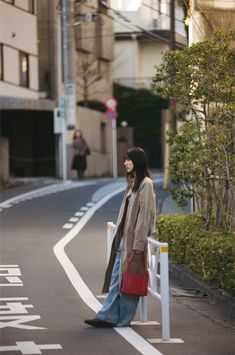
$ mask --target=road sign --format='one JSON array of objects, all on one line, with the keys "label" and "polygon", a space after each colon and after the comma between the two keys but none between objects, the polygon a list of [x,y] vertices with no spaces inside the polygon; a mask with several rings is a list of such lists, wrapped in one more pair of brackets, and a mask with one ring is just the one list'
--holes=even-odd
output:
[{"label": "road sign", "polygon": [[115,98],[111,97],[110,98],[106,100],[105,104],[108,110],[113,110],[113,112],[116,108],[118,104],[117,100]]},{"label": "road sign", "polygon": [[107,110],[105,113],[108,118],[112,120],[117,120],[118,116],[118,112],[115,110]]}]

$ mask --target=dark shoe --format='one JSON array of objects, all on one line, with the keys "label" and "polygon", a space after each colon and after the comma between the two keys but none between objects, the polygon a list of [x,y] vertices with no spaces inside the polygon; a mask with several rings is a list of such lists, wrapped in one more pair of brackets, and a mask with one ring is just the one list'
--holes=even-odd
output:
[{"label": "dark shoe", "polygon": [[93,318],[95,319],[85,320],[84,322],[89,325],[97,328],[111,328],[116,326],[115,324],[101,320],[97,318]]}]

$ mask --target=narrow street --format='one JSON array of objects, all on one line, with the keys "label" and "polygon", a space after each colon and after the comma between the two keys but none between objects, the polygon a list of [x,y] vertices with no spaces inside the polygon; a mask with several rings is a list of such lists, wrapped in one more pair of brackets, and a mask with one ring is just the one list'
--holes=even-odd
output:
[{"label": "narrow street", "polygon": [[[133,324],[132,328],[94,329],[84,324],[84,319],[94,317],[103,300],[101,289],[107,260],[106,251],[106,222],[111,221],[115,222],[122,197],[126,184],[124,179],[100,179],[81,182],[56,183],[39,187],[30,191],[26,188],[18,189],[16,195],[12,194],[13,189],[2,193],[0,208],[1,255],[0,270],[1,281],[0,285],[1,299],[0,322],[1,333],[0,354],[45,354],[78,355],[139,354],[192,355],[196,354],[233,355],[233,339],[230,320],[223,315],[208,298],[186,298],[181,295],[176,296],[177,290],[184,287],[175,278],[171,278],[170,316],[171,320],[171,338],[181,339],[184,343],[160,344],[152,343],[151,339],[161,338],[161,322],[161,304],[150,296],[148,298],[148,313],[149,323],[145,325]],[[155,180],[158,191],[158,203],[160,212],[180,212],[166,192],[162,190],[162,176],[158,175]],[[137,312],[135,321],[139,320],[139,312]]]}]

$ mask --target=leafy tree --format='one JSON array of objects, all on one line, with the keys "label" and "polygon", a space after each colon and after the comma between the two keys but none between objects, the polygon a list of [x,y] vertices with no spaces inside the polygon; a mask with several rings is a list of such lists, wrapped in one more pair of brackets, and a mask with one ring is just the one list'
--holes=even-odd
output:
[{"label": "leafy tree", "polygon": [[235,108],[235,54],[234,50],[235,30],[225,34],[221,31],[217,31],[212,39],[196,43],[182,51],[169,51],[164,54],[163,64],[156,68],[156,74],[154,78],[154,89],[165,98],[172,97],[177,101],[174,109],[183,122],[178,131],[169,133],[170,157],[170,178],[173,183],[178,184],[183,183],[184,187],[172,189],[172,193],[177,202],[183,205],[188,197],[194,195],[198,208],[205,220],[205,228],[209,228],[213,216],[216,225],[226,231],[233,232],[235,225],[235,191],[234,187],[235,179],[235,152],[234,148]]}]

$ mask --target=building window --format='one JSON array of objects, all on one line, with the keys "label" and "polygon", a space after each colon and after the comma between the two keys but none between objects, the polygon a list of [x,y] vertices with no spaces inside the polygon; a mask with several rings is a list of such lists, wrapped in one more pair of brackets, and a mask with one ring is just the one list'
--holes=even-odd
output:
[{"label": "building window", "polygon": [[4,45],[0,44],[0,80],[3,80],[4,77],[3,72],[3,46]]},{"label": "building window", "polygon": [[21,52],[19,53],[20,65],[20,85],[24,87],[29,87],[29,58],[28,54],[24,53],[25,52]]}]

